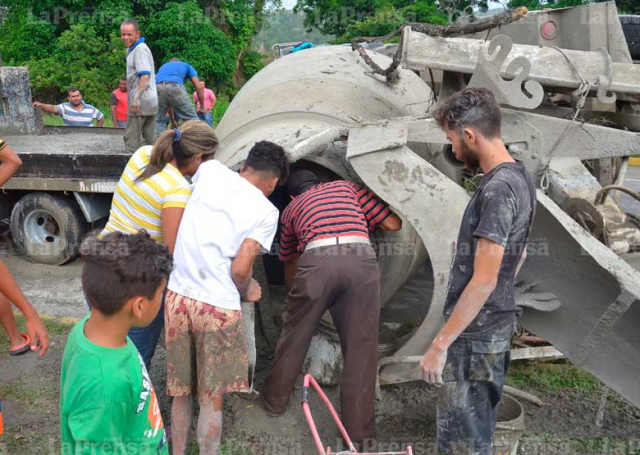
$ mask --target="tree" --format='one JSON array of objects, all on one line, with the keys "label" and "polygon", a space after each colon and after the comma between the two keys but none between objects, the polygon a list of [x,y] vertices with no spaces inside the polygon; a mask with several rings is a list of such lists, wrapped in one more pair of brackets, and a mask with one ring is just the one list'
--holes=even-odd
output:
[{"label": "tree", "polygon": [[[510,9],[525,5],[530,11],[539,10],[546,8],[550,8],[553,9],[584,5],[584,4],[600,2],[605,0],[548,0],[544,3],[538,0],[510,0],[507,5]],[[630,0],[634,2],[638,0]]]},{"label": "tree", "polygon": [[108,41],[97,36],[94,28],[81,24],[77,24],[61,34],[60,38],[56,41],[50,56],[44,58],[31,60],[26,62],[29,68],[32,88],[36,97],[49,102],[59,102],[66,97],[66,88],[73,86],[79,87],[83,93],[83,97],[88,103],[108,106],[110,91],[117,86],[119,79],[124,73],[124,67],[125,49],[119,37],[114,34]]},{"label": "tree", "polygon": [[157,67],[171,58],[179,58],[192,64],[203,78],[218,87],[222,87],[231,83],[234,75],[236,55],[235,47],[230,38],[213,24],[205,15],[201,7],[194,1],[187,1],[183,3],[169,3],[164,10],[156,12],[145,21],[144,30],[155,59]]},{"label": "tree", "polygon": [[233,79],[235,87],[239,87],[246,78],[242,73],[242,59],[250,53],[253,38],[259,33],[265,22],[266,12],[269,8],[277,8],[281,6],[282,0],[199,0],[200,4],[215,25],[228,35],[234,45],[236,54],[234,78]]},{"label": "tree", "polygon": [[448,19],[448,23],[452,23],[461,21],[470,22],[475,19],[474,12],[477,9],[485,12],[488,8],[488,0],[437,0],[439,8],[445,12]]},{"label": "tree", "polygon": [[306,40],[310,41],[317,45],[327,43],[336,37],[324,35],[317,30],[307,31],[304,25],[304,14],[300,13],[294,13],[292,10],[280,9],[268,13],[266,19],[267,23],[255,39],[253,44],[255,49],[262,46],[265,50],[269,50],[274,44],[288,42],[298,42]]},{"label": "tree", "polygon": [[400,27],[405,23],[410,22],[419,22],[439,24],[444,25],[448,23],[447,17],[440,12],[434,3],[424,1],[398,9],[391,7],[378,11],[372,16],[348,26],[345,34],[335,41],[338,42],[349,42],[356,37],[377,37],[389,34]]},{"label": "tree", "polygon": [[[347,37],[369,29],[371,33],[378,33],[382,30],[391,30],[398,27],[404,22],[415,22],[420,21],[441,23],[446,16],[438,13],[437,8],[439,0],[422,0],[418,1],[408,0],[298,0],[293,11],[305,13],[305,19],[304,23],[308,30],[316,29],[325,34],[339,36],[341,42]],[[478,3],[485,0],[454,0],[462,4],[471,2]],[[368,34],[365,36],[381,36],[374,34]]]}]

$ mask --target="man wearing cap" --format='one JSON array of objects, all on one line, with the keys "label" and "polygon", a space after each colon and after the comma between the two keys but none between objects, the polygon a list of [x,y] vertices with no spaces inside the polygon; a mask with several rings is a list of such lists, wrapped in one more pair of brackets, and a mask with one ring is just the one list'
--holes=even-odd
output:
[{"label": "man wearing cap", "polygon": [[316,174],[302,169],[291,176],[287,188],[292,201],[282,214],[280,240],[280,259],[285,262],[285,280],[289,291],[286,301],[288,307],[279,341],[277,345],[273,367],[266,379],[262,393],[263,406],[270,415],[278,415],[285,412],[295,382],[300,372],[316,326],[325,312],[329,310],[340,337],[344,362],[344,368],[341,387],[341,405],[343,421],[348,432],[356,445],[376,437],[375,420],[375,390],[380,299],[380,273],[375,254],[368,235],[377,228],[390,231],[400,230],[403,221],[368,189],[344,180],[320,183]]},{"label": "man wearing cap", "polygon": [[[176,58],[172,58],[169,62],[161,66],[156,77],[159,105],[159,109],[156,119],[157,134],[160,135],[166,128],[166,115],[168,110],[171,110],[172,114],[183,121],[194,120],[198,120],[198,116],[193,104],[188,95],[184,86],[184,82],[188,77],[196,88],[196,93],[200,99],[204,99],[204,91],[199,79],[196,71],[191,65]],[[200,109],[204,112],[204,108]]]}]

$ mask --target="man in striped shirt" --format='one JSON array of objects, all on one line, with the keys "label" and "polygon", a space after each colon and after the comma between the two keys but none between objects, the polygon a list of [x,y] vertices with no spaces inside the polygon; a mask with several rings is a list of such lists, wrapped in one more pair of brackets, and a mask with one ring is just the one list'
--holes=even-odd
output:
[{"label": "man in striped shirt", "polygon": [[286,300],[288,309],[276,351],[273,367],[266,379],[262,394],[263,405],[271,416],[285,413],[294,384],[301,369],[316,326],[325,312],[329,310],[340,337],[344,359],[344,367],[341,388],[341,410],[345,426],[354,443],[359,444],[376,437],[375,420],[375,385],[377,369],[377,352],[380,305],[380,273],[375,254],[368,235],[377,228],[390,231],[401,230],[402,222],[391,210],[368,189],[344,180],[322,183],[311,171],[301,170],[292,175],[287,186],[288,192],[293,199],[282,215],[280,239],[280,259],[285,262],[285,279],[289,292]]},{"label": "man in striped shirt", "polygon": [[32,103],[34,107],[39,108],[48,113],[55,114],[61,116],[66,126],[74,126],[91,127],[95,125],[93,123],[95,119],[97,122],[96,126],[102,127],[104,122],[104,115],[98,109],[91,105],[84,103],[81,91],[75,87],[71,87],[67,90],[68,98],[68,102],[54,105],[37,102]]}]

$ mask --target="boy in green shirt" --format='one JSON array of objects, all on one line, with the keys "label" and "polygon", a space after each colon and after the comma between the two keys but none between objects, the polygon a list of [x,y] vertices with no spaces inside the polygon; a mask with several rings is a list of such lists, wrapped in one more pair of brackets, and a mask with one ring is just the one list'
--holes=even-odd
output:
[{"label": "boy in green shirt", "polygon": [[62,363],[61,382],[61,429],[62,455],[133,455],[168,455],[167,441],[157,398],[144,363],[135,346],[126,335],[130,328],[148,326],[157,315],[167,280],[173,266],[171,254],[163,244],[154,241],[144,232],[132,235],[117,232],[86,241],[81,250],[85,263],[82,274],[83,289],[92,306],[91,314],[79,322],[69,335]]}]

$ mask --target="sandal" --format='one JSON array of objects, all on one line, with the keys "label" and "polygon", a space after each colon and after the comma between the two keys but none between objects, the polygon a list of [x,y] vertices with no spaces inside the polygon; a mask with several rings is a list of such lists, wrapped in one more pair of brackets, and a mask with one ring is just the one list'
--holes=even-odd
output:
[{"label": "sandal", "polygon": [[9,354],[12,356],[17,356],[25,353],[29,351],[30,351],[30,338],[27,334],[23,333],[20,333],[21,338],[24,340],[24,343],[18,346],[11,348],[10,347]]}]

